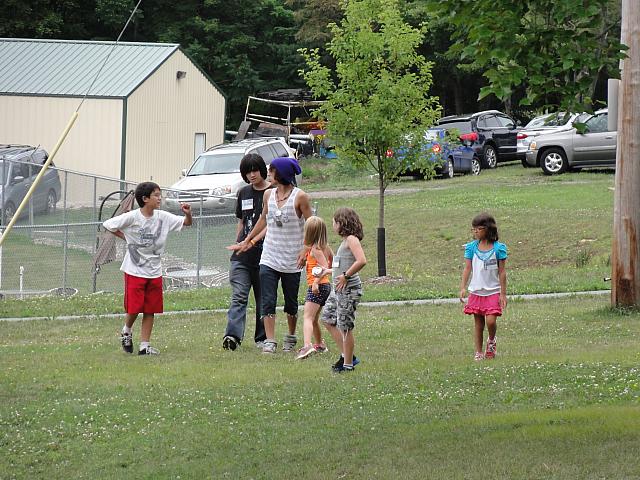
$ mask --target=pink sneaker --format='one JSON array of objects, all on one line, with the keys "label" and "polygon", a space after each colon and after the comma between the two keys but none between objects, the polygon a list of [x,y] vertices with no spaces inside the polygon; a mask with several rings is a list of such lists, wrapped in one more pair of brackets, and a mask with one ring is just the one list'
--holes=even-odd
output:
[{"label": "pink sneaker", "polygon": [[298,351],[298,355],[296,356],[296,360],[301,360],[306,358],[316,352],[316,351],[313,345],[307,345],[302,348]]},{"label": "pink sneaker", "polygon": [[488,339],[485,354],[485,358],[490,359],[491,359],[495,358],[496,354],[496,341],[495,337],[492,339]]}]

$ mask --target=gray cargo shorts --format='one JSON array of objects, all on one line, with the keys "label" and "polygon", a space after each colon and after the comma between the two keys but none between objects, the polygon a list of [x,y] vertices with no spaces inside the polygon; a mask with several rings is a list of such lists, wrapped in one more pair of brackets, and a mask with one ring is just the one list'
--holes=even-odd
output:
[{"label": "gray cargo shorts", "polygon": [[342,331],[349,331],[353,330],[354,326],[356,308],[360,301],[363,292],[361,286],[347,287],[341,291],[332,290],[326,302],[322,312],[321,318],[324,323],[335,326]]}]

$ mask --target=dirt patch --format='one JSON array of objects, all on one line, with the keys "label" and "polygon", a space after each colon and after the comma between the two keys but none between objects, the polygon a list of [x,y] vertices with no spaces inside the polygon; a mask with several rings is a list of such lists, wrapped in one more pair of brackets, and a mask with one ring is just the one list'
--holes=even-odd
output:
[{"label": "dirt patch", "polygon": [[405,281],[402,277],[384,276],[379,277],[374,277],[369,279],[365,281],[366,284],[377,285],[386,285],[402,283]]}]

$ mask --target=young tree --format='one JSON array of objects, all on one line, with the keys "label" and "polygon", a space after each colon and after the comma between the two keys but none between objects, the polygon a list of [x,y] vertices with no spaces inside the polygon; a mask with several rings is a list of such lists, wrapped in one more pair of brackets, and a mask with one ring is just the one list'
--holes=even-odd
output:
[{"label": "young tree", "polygon": [[328,135],[336,143],[338,154],[360,166],[370,164],[378,175],[379,195],[378,253],[378,276],[386,276],[384,212],[386,188],[406,166],[405,161],[392,152],[407,143],[408,138],[421,139],[426,126],[432,125],[439,116],[440,109],[436,98],[427,95],[432,82],[431,71],[432,65],[416,52],[422,41],[421,31],[406,24],[403,20],[396,0],[351,0],[340,3],[346,14],[339,25],[331,24],[332,38],[326,48],[335,62],[335,72],[320,64],[318,50],[301,49],[307,65],[301,73],[316,97],[327,99],[319,112],[327,121]]}]

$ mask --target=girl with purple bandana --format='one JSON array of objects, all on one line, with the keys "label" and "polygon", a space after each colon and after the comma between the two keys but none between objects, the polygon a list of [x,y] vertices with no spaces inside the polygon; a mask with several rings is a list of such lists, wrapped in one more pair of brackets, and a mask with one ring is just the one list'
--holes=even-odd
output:
[{"label": "girl with purple bandana", "polygon": [[260,264],[260,280],[262,291],[261,314],[263,318],[267,338],[264,342],[263,352],[273,354],[278,346],[275,337],[275,325],[278,281],[282,284],[282,289],[285,302],[284,310],[287,315],[289,333],[284,336],[283,351],[293,351],[297,342],[296,331],[298,303],[297,303],[301,272],[305,262],[306,250],[303,245],[304,223],[312,214],[309,195],[296,186],[295,176],[301,173],[301,169],[296,159],[285,157],[280,157],[273,160],[269,167],[273,189],[265,191],[262,214],[253,229],[242,243],[241,249],[250,249],[252,239],[260,234],[265,227],[266,232]]}]

